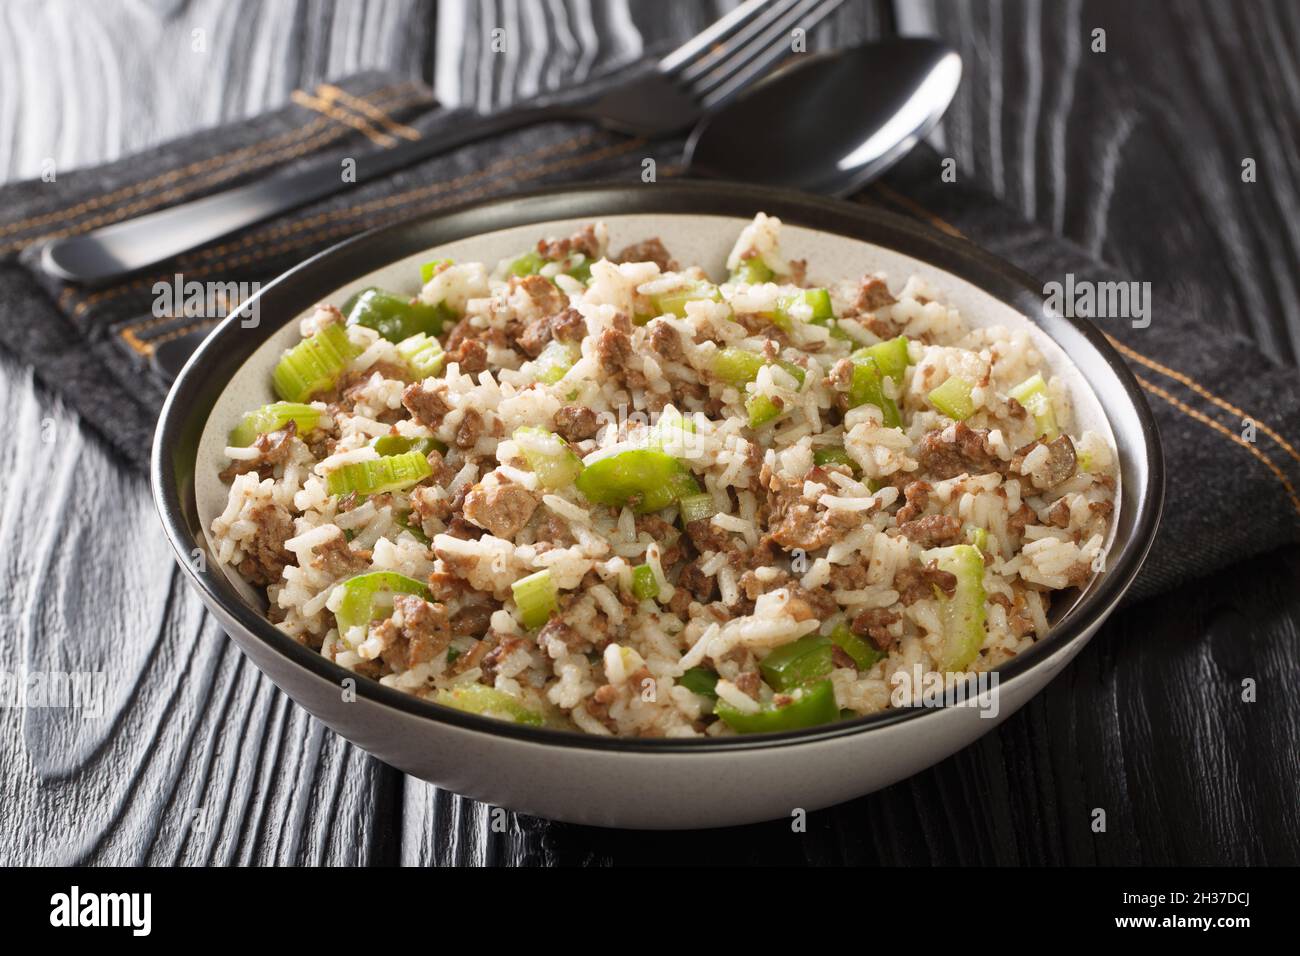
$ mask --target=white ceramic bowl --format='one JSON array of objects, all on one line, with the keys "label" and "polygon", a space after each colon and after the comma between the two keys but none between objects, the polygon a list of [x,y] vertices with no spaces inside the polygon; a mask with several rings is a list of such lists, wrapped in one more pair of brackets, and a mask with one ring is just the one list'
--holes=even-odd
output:
[{"label": "white ceramic bowl", "polygon": [[[678,183],[546,192],[482,204],[369,233],[320,254],[263,288],[258,297],[259,326],[246,330],[235,317],[218,328],[184,368],[163,411],[154,445],[152,479],[160,514],[181,565],[233,639],[284,691],[342,735],[399,769],[482,801],[560,820],[611,826],[682,828],[741,824],[819,808],[889,785],[944,758],[989,730],[1037,692],[1076,655],[1128,588],[1154,536],[1163,493],[1163,471],[1154,422],[1134,380],[1103,336],[1087,323],[1046,313],[1035,282],[972,246],[891,215],[848,204],[740,186]],[[1026,328],[1055,372],[1068,380],[1081,425],[1108,435],[1119,451],[1122,471],[1106,569],[1072,600],[1053,610],[1053,632],[999,672],[996,718],[972,707],[895,711],[790,733],[698,740],[623,740],[517,726],[444,708],[358,677],[287,638],[264,619],[265,598],[211,559],[200,570],[190,558],[196,548],[213,555],[206,530],[224,506],[227,488],[217,479],[226,435],[245,410],[273,400],[269,374],[282,349],[296,340],[296,320],[319,300],[339,302],[369,284],[415,293],[419,263],[438,257],[493,263],[550,235],[567,235],[576,225],[599,218],[609,225],[612,247],[659,235],[679,261],[702,264],[717,277],[738,230],[759,210],[783,218],[783,250],[810,263],[810,278],[833,279],[884,270],[895,283],[920,274],[971,324]]]}]

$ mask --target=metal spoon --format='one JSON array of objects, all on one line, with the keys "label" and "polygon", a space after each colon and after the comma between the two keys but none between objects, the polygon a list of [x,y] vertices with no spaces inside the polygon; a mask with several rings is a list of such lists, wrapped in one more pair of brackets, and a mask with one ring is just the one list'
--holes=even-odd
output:
[{"label": "metal spoon", "polygon": [[935,126],[953,98],[961,78],[961,56],[940,42],[923,38],[897,38],[822,55],[810,55],[761,82],[743,96],[699,122],[684,150],[690,175],[729,179],[837,196],[847,196],[897,163]]}]

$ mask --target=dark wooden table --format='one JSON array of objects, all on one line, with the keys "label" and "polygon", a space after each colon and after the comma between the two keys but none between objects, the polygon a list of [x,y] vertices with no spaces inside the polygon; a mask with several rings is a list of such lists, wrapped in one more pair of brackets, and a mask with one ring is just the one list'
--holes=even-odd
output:
[{"label": "dark wooden table", "polygon": [[[128,472],[19,366],[0,361],[0,401],[7,412],[0,503],[0,670],[105,670],[108,708],[98,721],[56,711],[0,709],[0,863],[270,864],[719,862],[1135,864],[1300,862],[1300,705],[1292,688],[1300,668],[1300,550],[1272,553],[1116,614],[1063,676],[997,731],[933,769],[864,799],[814,814],[801,835],[782,822],[725,831],[653,835],[583,828],[512,816],[505,832],[493,832],[487,809],[389,769],[310,719],[239,655],[175,572],[141,475]],[[1300,6],[1293,2],[899,2],[891,13],[851,1],[830,30],[840,39],[880,28],[940,33],[960,48],[967,68],[962,89],[936,140],[942,151],[1015,208],[1152,282],[1158,293],[1251,335],[1268,354],[1294,366],[1300,347],[1300,149]],[[672,25],[699,27],[728,4],[588,0],[609,29],[600,47],[584,46],[578,0],[547,0],[549,9],[569,11],[510,75],[478,66],[479,27],[498,23],[529,38],[542,0],[358,0],[287,4],[224,0],[11,0],[0,8],[0,180],[37,176],[48,158],[61,170],[115,157],[286,100],[293,89],[373,66],[424,78],[447,100],[487,105],[640,52]],[[1248,156],[1267,168],[1247,206],[1225,185]],[[1256,681],[1257,701],[1242,701],[1243,679]],[[1105,30],[1106,52],[1093,52],[1096,29]],[[1105,810],[1105,832],[1093,831],[1096,809]]]}]

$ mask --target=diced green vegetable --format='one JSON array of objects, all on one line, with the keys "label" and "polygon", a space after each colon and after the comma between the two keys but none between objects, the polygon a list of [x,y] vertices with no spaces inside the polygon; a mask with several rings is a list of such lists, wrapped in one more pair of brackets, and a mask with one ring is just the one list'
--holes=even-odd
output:
[{"label": "diced green vegetable", "polygon": [[872,404],[881,410],[883,424],[887,427],[900,427],[901,419],[896,403],[885,395],[883,387],[883,377],[874,359],[868,355],[851,359],[853,366],[853,373],[848,395],[850,407],[856,407],[863,404]]},{"label": "diced green vegetable", "polygon": [[716,376],[724,381],[737,386],[753,381],[766,362],[764,358],[757,353],[734,347],[727,347],[718,351],[714,357],[713,371]]},{"label": "diced green vegetable", "polygon": [[246,413],[240,423],[229,434],[230,445],[242,447],[251,445],[259,435],[277,431],[286,427],[291,420],[295,423],[298,434],[305,434],[317,427],[321,412],[307,404],[292,402],[275,402]]},{"label": "diced green vegetable", "polygon": [[579,253],[574,255],[572,263],[568,268],[564,270],[566,274],[584,284],[589,282],[591,278],[591,261],[584,255]]},{"label": "diced green vegetable", "polygon": [[430,451],[435,450],[445,452],[448,448],[443,442],[432,438],[414,438],[393,434],[388,434],[373,439],[371,445],[380,456],[394,456],[409,452],[415,452],[427,456]]},{"label": "diced green vegetable", "polygon": [[443,303],[432,305],[375,288],[362,292],[347,314],[347,325],[358,325],[374,329],[385,339],[397,344],[421,332],[432,337],[440,334],[445,324],[455,320],[455,313]]},{"label": "diced green vegetable", "polygon": [[345,464],[329,473],[327,480],[327,490],[330,495],[343,495],[355,493],[361,497],[400,490],[415,484],[432,474],[432,470],[425,455],[416,450],[405,453]]},{"label": "diced green vegetable", "polygon": [[540,628],[558,608],[558,591],[549,569],[544,569],[513,582],[511,586],[515,602],[519,610],[521,620],[525,627],[532,629]]},{"label": "diced green vegetable", "polygon": [[704,667],[698,666],[687,670],[678,678],[677,683],[698,695],[716,699],[717,695],[715,690],[718,676],[715,672]]},{"label": "diced green vegetable", "polygon": [[977,548],[982,552],[988,552],[988,533],[986,529],[972,526],[968,526],[966,530],[966,539],[968,543]]},{"label": "diced green vegetable", "polygon": [[632,570],[632,580],[631,589],[633,596],[640,600],[653,599],[659,595],[659,585],[652,568],[648,565],[639,565]]},{"label": "diced green vegetable", "polygon": [[651,298],[657,315],[671,314],[680,317],[685,317],[687,302],[706,300],[721,301],[721,295],[717,287],[707,282],[699,281]]},{"label": "diced green vegetable", "polygon": [[885,653],[870,645],[850,629],[847,624],[841,622],[832,631],[829,638],[831,642],[841,648],[854,662],[858,669],[863,671],[868,670],[876,663],[887,656]]},{"label": "diced green vegetable", "polygon": [[521,426],[514,431],[513,438],[522,451],[530,467],[547,490],[555,490],[567,487],[572,484],[582,470],[581,460],[561,437],[544,428],[529,426]]},{"label": "diced green vegetable", "polygon": [[445,266],[449,266],[453,264],[452,259],[439,259],[424,263],[420,267],[420,276],[422,285],[426,284]]},{"label": "diced green vegetable", "polygon": [[343,583],[343,595],[335,615],[340,634],[345,634],[354,627],[366,625],[378,617],[387,616],[391,608],[393,594],[418,595],[426,600],[430,600],[430,593],[425,585],[419,581],[396,572],[386,571],[376,571],[352,577]]},{"label": "diced green vegetable", "polygon": [[816,466],[838,465],[850,468],[855,475],[858,470],[858,464],[842,446],[824,446],[817,448],[814,452],[814,462]]},{"label": "diced green vegetable", "polygon": [[575,480],[578,488],[591,502],[615,506],[630,505],[640,513],[657,511],[686,496],[700,494],[700,488],[688,469],[677,459],[663,451],[646,448],[626,450],[609,455],[587,465]]},{"label": "diced green vegetable", "polygon": [[929,392],[928,398],[933,407],[945,415],[957,421],[963,421],[975,412],[972,396],[972,385],[960,376],[951,376],[943,383]]},{"label": "diced green vegetable", "polygon": [[445,352],[440,342],[435,338],[424,333],[418,333],[398,343],[397,350],[416,379],[420,380],[439,374],[444,364]]},{"label": "diced green vegetable", "polygon": [[683,522],[687,523],[698,520],[708,519],[718,512],[713,496],[707,493],[686,496],[681,499],[679,505]]},{"label": "diced green vegetable", "polygon": [[732,272],[731,277],[734,282],[749,284],[761,284],[771,281],[775,275],[773,271],[760,256],[755,256],[741,260],[740,265]]},{"label": "diced green vegetable", "polygon": [[537,251],[529,251],[520,256],[512,262],[508,270],[508,274],[520,277],[536,274],[548,263]]},{"label": "diced green vegetable", "polygon": [[576,343],[553,340],[547,344],[534,363],[538,382],[545,384],[554,384],[560,381],[573,366],[581,355],[580,347]]},{"label": "diced green vegetable", "polygon": [[334,323],[324,327],[286,352],[273,371],[273,382],[276,393],[283,399],[290,402],[305,402],[314,395],[332,388],[356,353],[343,326]]},{"label": "diced green vegetable", "polygon": [[1037,373],[1010,391],[1009,395],[1022,405],[1034,417],[1037,436],[1052,440],[1059,436],[1060,432],[1047,386],[1041,374]]},{"label": "diced green vegetable", "polygon": [[805,380],[807,372],[804,368],[792,362],[778,359],[775,364],[781,368],[797,381],[797,385],[801,388]]},{"label": "diced green vegetable", "polygon": [[435,697],[436,703],[474,714],[503,718],[515,723],[532,726],[543,726],[544,716],[528,707],[513,695],[479,683],[457,685],[449,689],[440,689]]},{"label": "diced green vegetable", "polygon": [[425,545],[429,544],[429,538],[424,532],[422,527],[417,522],[412,519],[410,511],[405,513],[395,514],[393,520],[397,526],[411,534],[416,540]]},{"label": "diced green vegetable", "polygon": [[775,703],[763,707],[758,713],[745,714],[720,699],[715,705],[715,713],[733,729],[740,733],[761,733],[785,731],[805,728],[833,722],[839,717],[832,684],[829,679],[795,690],[795,700],[778,707]]},{"label": "diced green vegetable", "polygon": [[934,561],[938,569],[953,574],[956,578],[956,589],[951,598],[935,588],[940,605],[940,617],[943,623],[944,651],[938,667],[943,672],[964,671],[976,657],[985,639],[986,595],[983,583],[984,561],[980,550],[973,546],[964,544],[928,550],[921,555],[923,561]]},{"label": "diced green vegetable", "polygon": [[783,329],[790,330],[795,319],[821,325],[825,325],[834,318],[832,303],[828,290],[821,287],[782,297],[778,300],[775,313],[771,316],[773,322]]},{"label": "diced green vegetable", "polygon": [[909,341],[906,336],[901,336],[855,351],[854,357],[869,357],[874,360],[882,375],[892,379],[901,385],[905,370],[910,362],[908,348]]},{"label": "diced green vegetable", "polygon": [[745,407],[748,413],[748,423],[750,428],[757,429],[780,417],[783,409],[777,405],[774,399],[765,395],[752,395],[745,401]]},{"label": "diced green vegetable", "polygon": [[774,649],[760,662],[760,670],[768,685],[779,691],[788,691],[829,674],[832,669],[832,641],[827,637],[814,633]]}]

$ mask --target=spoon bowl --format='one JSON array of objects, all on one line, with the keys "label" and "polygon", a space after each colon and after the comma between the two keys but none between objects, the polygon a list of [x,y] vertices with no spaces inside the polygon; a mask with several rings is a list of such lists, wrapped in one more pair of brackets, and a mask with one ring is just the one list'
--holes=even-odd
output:
[{"label": "spoon bowl", "polygon": [[686,145],[685,159],[691,175],[733,180],[835,196],[847,196],[887,170],[907,154],[936,124],[955,95],[961,76],[961,56],[940,41],[924,38],[899,38],[826,54],[810,55],[771,76],[697,125]]}]

